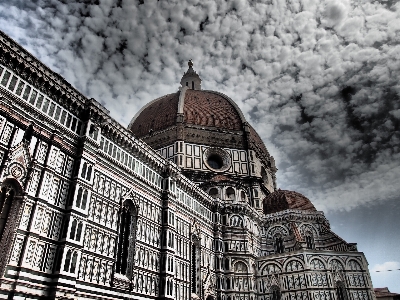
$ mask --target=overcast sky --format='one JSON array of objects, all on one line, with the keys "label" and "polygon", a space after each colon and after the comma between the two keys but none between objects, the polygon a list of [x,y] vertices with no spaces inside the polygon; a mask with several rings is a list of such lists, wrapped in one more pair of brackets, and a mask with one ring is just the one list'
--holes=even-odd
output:
[{"label": "overcast sky", "polygon": [[193,58],[195,70],[201,75],[203,89],[215,90],[227,94],[239,105],[248,120],[257,130],[277,163],[278,188],[300,191],[314,202],[317,208],[326,212],[335,231],[349,242],[357,242],[369,261],[374,287],[389,286],[391,291],[400,292],[400,271],[374,272],[400,268],[399,204],[400,200],[400,132],[400,3],[394,0],[380,1],[358,0],[281,0],[223,1],[219,0],[165,1],[146,0],[142,1],[106,0],[67,4],[71,1],[42,0],[34,1],[3,0],[0,4],[0,28],[53,70],[59,73],[86,96],[95,98],[109,109],[113,117],[125,126],[140,108],[152,99],[178,90],[180,78],[187,67],[187,61]]}]

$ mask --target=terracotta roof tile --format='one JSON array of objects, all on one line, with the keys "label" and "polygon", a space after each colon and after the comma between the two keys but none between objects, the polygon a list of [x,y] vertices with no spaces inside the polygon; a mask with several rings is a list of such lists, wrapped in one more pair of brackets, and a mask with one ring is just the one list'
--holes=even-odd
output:
[{"label": "terracotta roof tile", "polygon": [[263,203],[264,213],[267,214],[273,213],[281,211],[288,209],[307,210],[312,211],[316,211],[315,207],[308,198],[301,194],[293,191],[282,190],[278,190],[264,198]]},{"label": "terracotta roof tile", "polygon": [[205,91],[197,90],[187,90],[185,95],[184,114],[186,123],[189,124],[210,127],[217,127],[223,129],[238,131],[242,129],[242,121],[240,116],[236,109],[228,100],[217,94]]},{"label": "terracotta roof tile", "polygon": [[138,137],[142,137],[149,134],[150,130],[154,131],[158,131],[166,129],[176,124],[176,120],[178,109],[179,96],[179,92],[167,95],[155,102],[146,107],[139,115],[136,119],[134,123],[135,125],[130,128],[134,135]]}]

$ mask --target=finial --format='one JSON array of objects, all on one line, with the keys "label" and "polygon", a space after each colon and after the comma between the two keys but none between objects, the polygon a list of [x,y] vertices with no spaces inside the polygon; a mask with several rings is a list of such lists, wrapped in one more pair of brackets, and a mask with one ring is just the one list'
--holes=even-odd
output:
[{"label": "finial", "polygon": [[191,58],[188,62],[189,69],[190,68],[194,67],[193,66],[193,62]]}]

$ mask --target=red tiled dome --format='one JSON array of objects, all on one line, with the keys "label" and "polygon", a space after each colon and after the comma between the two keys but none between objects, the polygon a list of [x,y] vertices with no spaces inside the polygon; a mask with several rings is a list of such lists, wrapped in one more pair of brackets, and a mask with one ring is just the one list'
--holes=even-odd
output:
[{"label": "red tiled dome", "polygon": [[135,136],[141,139],[156,150],[172,146],[178,141],[183,141],[187,144],[194,144],[226,149],[254,150],[259,159],[263,162],[264,166],[271,169],[272,173],[276,172],[274,161],[257,132],[248,124],[236,103],[229,97],[221,93],[201,89],[201,80],[199,76],[193,69],[193,61],[188,62],[189,69],[184,74],[181,80],[181,86],[178,92],[161,97],[152,101],[142,108],[134,117],[128,127]]},{"label": "red tiled dome", "polygon": [[[243,117],[237,107],[223,95],[215,92],[209,91],[195,90],[187,89],[184,96],[183,103],[183,121],[185,124],[194,125],[205,127],[214,127],[227,130],[239,131],[242,129]],[[143,108],[129,126],[134,135],[140,138],[150,133],[166,129],[177,124],[177,116],[179,112],[179,102],[182,91],[176,93],[167,95],[159,98],[151,102]]]},{"label": "red tiled dome", "polygon": [[[245,149],[253,149],[262,157],[268,161],[270,156],[263,142],[257,133],[246,121],[242,113],[236,104],[227,96],[217,92],[201,90],[185,89],[178,92],[161,97],[151,102],[143,108],[132,120],[128,127],[136,137],[144,139],[151,146],[157,149],[164,146],[174,140],[185,140],[189,142],[194,142],[195,137],[199,132],[204,133],[203,129],[207,129],[208,134],[214,132],[215,136],[210,135],[209,143],[217,146],[238,148]],[[178,138],[178,123],[189,129],[185,131],[186,137]],[[168,131],[167,137],[161,139],[156,139],[157,134],[164,133]],[[233,134],[228,141],[224,132],[228,132]],[[202,141],[202,144],[207,144],[209,141]],[[248,128],[247,134],[245,128]],[[217,143],[225,143],[220,145]]]},{"label": "red tiled dome", "polygon": [[316,209],[309,199],[303,195],[297,192],[284,190],[277,190],[266,197],[263,201],[263,209],[265,214],[269,214],[274,213],[288,209],[306,210],[311,211],[316,211]]}]

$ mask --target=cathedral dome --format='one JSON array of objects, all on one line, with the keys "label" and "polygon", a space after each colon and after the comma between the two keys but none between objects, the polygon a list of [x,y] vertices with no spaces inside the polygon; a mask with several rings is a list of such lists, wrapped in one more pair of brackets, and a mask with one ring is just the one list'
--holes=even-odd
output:
[{"label": "cathedral dome", "polygon": [[264,198],[263,203],[263,209],[265,214],[269,214],[279,212],[287,209],[291,209],[311,211],[316,211],[316,209],[309,199],[303,195],[299,193],[294,191],[282,190],[277,190]]},{"label": "cathedral dome", "polygon": [[160,149],[179,141],[207,146],[248,150],[254,150],[259,158],[270,165],[270,155],[263,142],[255,130],[248,124],[239,108],[233,100],[224,94],[215,91],[201,90],[201,79],[192,67],[193,63],[189,62],[189,69],[184,74],[181,81],[181,89],[177,92],[163,96],[152,101],[143,107],[134,117],[128,127],[135,136],[142,139],[155,149]]}]

